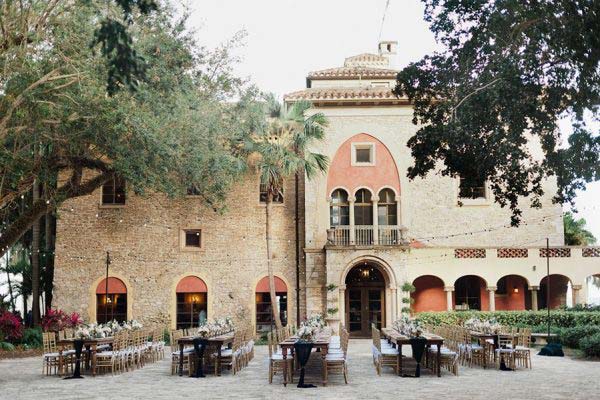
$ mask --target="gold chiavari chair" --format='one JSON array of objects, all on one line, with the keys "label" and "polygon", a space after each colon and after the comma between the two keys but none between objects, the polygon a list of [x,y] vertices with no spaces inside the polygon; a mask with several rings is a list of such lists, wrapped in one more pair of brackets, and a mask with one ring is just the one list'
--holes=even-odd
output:
[{"label": "gold chiavari chair", "polygon": [[339,372],[343,374],[344,380],[347,385],[348,381],[347,354],[349,338],[349,334],[342,326],[339,332],[340,332],[340,336],[341,352],[328,353],[325,357],[323,371],[324,369],[324,377],[327,382],[328,378],[328,374],[331,372]]},{"label": "gold chiavari chair", "polygon": [[[278,343],[276,337],[277,336],[270,332],[267,335],[269,355],[269,383],[272,384],[273,376],[278,372],[284,373],[284,367],[287,367],[288,377],[288,381],[293,382],[293,367],[291,358],[283,359],[283,355],[277,351]],[[285,365],[287,362],[287,366]]]},{"label": "gold chiavari chair", "polygon": [[515,357],[518,364],[530,369],[532,368],[531,355],[531,328],[523,328],[518,332],[517,337],[517,341],[515,349]]}]

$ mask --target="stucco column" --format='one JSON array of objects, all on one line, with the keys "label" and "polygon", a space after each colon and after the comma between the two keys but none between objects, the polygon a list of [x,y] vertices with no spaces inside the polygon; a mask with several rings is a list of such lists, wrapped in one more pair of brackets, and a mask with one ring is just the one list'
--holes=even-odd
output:
[{"label": "stucco column", "polygon": [[491,311],[495,311],[495,292],[497,289],[497,287],[495,286],[488,286],[487,289],[489,293],[489,310]]},{"label": "stucco column", "polygon": [[443,288],[446,293],[447,311],[451,311],[453,310],[452,293],[453,293],[455,289],[454,286],[447,286]]},{"label": "stucco column", "polygon": [[400,198],[397,198],[396,201],[396,206],[397,222],[396,220],[397,226],[402,226],[401,206]]},{"label": "stucco column", "polygon": [[580,303],[580,298],[579,294],[581,289],[582,289],[582,285],[572,285],[572,302],[573,306],[574,306]]},{"label": "stucco column", "polygon": [[392,326],[391,323],[399,318],[397,316],[397,288],[390,286],[391,298],[391,316],[390,320],[386,320],[388,326]]},{"label": "stucco column", "polygon": [[338,310],[339,318],[342,324],[348,329],[346,326],[345,313],[345,294],[346,286],[344,285],[340,285],[339,290]]},{"label": "stucco column", "polygon": [[539,286],[530,286],[529,290],[531,291],[531,305],[532,311],[538,311],[538,298],[537,293],[539,289]]},{"label": "stucco column", "polygon": [[378,240],[379,235],[378,228],[378,201],[379,200],[375,199],[372,202],[373,208],[372,206],[373,218],[373,244],[378,246],[379,242],[379,238]]},{"label": "stucco column", "polygon": [[349,230],[349,237],[350,245],[354,245],[355,243],[355,215],[354,210],[355,198],[354,196],[350,196],[348,197],[349,207],[349,221],[350,225]]}]

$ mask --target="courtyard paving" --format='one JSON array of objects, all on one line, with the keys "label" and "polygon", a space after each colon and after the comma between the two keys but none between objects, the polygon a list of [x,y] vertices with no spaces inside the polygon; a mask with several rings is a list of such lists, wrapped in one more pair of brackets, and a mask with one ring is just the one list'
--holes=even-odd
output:
[{"label": "courtyard paving", "polygon": [[[341,376],[332,376],[328,386],[314,389],[297,389],[294,384],[284,388],[280,377],[276,376],[273,384],[269,385],[267,379],[267,350],[265,346],[258,346],[255,359],[245,368],[235,376],[226,371],[220,378],[210,376],[204,379],[170,376],[170,359],[147,365],[142,369],[115,376],[106,375],[78,380],[63,380],[56,377],[47,377],[41,374],[41,361],[39,357],[0,361],[0,399],[179,399],[223,399],[227,398],[244,399],[304,399],[308,398],[329,399],[390,399],[394,398],[417,399],[489,399],[600,399],[600,362],[578,360],[569,358],[552,358],[533,356],[533,369],[508,372],[461,367],[458,378],[445,371],[440,379],[426,372],[420,379],[397,377],[390,369],[377,376],[371,361],[370,340],[351,340],[349,347],[349,384],[345,385]],[[308,376],[307,380],[319,385],[319,370]],[[316,365],[319,360],[315,359],[311,362]]]}]

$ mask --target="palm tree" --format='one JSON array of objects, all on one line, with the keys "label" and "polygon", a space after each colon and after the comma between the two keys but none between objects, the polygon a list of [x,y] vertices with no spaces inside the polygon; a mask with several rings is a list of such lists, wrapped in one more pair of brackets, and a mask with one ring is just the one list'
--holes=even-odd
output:
[{"label": "palm tree", "polygon": [[252,144],[253,150],[258,156],[256,164],[260,178],[260,182],[266,192],[265,210],[266,222],[266,247],[270,297],[274,321],[278,330],[282,327],[275,291],[275,282],[272,263],[272,243],[271,220],[272,202],[275,197],[283,194],[283,185],[286,178],[299,173],[304,173],[309,180],[317,173],[325,171],[328,165],[328,158],[321,154],[311,152],[309,149],[312,144],[324,138],[324,127],[328,124],[326,119],[322,113],[315,113],[306,117],[306,112],[311,106],[310,102],[296,102],[286,112],[270,95],[267,99],[270,117],[265,130],[256,134]]},{"label": "palm tree", "polygon": [[566,212],[563,217],[564,225],[564,236],[566,245],[586,246],[596,243],[596,239],[592,233],[585,228],[586,224],[585,218],[575,219],[571,212]]}]

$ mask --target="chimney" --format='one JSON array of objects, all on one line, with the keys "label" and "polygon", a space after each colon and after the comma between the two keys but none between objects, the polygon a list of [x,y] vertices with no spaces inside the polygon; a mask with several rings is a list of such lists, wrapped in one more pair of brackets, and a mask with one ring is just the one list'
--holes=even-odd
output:
[{"label": "chimney", "polygon": [[378,54],[388,59],[388,67],[395,68],[397,51],[398,41],[380,41],[378,45]]}]

